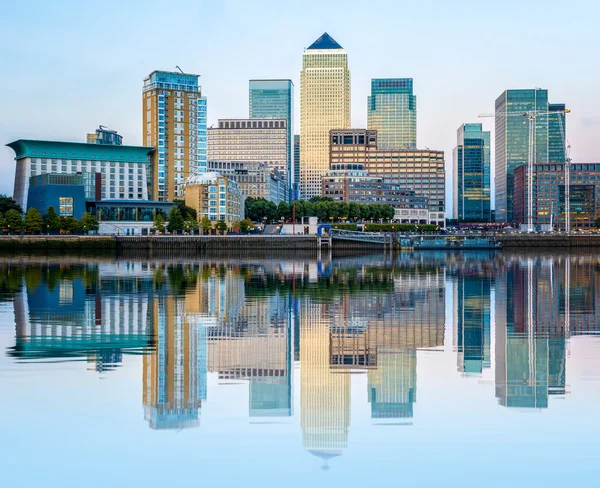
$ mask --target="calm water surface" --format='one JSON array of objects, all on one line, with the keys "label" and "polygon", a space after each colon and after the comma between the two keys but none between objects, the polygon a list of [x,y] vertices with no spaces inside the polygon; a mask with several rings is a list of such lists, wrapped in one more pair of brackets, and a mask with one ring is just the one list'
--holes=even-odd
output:
[{"label": "calm water surface", "polygon": [[378,486],[596,486],[600,469],[600,255],[516,254],[506,253],[418,253],[313,259],[291,255],[270,258],[136,259],[0,257],[0,487],[231,486],[285,487]]}]

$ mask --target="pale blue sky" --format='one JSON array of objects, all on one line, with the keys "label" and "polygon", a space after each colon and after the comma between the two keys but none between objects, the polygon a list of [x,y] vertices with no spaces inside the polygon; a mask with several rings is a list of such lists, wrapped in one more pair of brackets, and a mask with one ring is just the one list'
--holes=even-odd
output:
[{"label": "pale blue sky", "polygon": [[[600,36],[596,28],[600,5],[590,0],[551,1],[475,1],[449,2],[436,0],[408,2],[377,0],[365,1],[217,0],[181,0],[177,2],[63,0],[59,2],[25,0],[3,4],[0,43],[0,144],[19,138],[82,140],[101,123],[121,132],[128,144],[141,144],[141,89],[144,76],[156,69],[172,70],[178,64],[184,71],[202,74],[203,93],[207,96],[209,125],[224,117],[246,117],[248,112],[248,80],[252,78],[292,78],[296,87],[296,121],[299,115],[299,75],[302,51],[326,30],[347,50],[352,78],[352,126],[366,126],[366,101],[372,77],[413,77],[417,97],[419,146],[445,150],[447,163],[447,195],[451,186],[452,150],[456,141],[456,131],[462,122],[478,122],[477,113],[493,111],[495,98],[506,88],[549,88],[550,102],[565,103],[573,110],[567,122],[574,161],[600,161],[600,151],[597,142],[600,131]],[[4,146],[0,150],[0,193],[12,194],[14,170],[13,152]],[[488,130],[493,130],[493,119],[481,119]]]}]

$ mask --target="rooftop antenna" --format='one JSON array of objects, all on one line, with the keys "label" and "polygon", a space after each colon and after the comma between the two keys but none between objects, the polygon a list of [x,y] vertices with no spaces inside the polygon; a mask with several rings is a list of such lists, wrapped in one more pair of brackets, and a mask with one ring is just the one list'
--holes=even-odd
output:
[{"label": "rooftop antenna", "polygon": [[182,69],[178,66],[175,66],[175,68],[179,70],[181,73],[181,74],[185,74]]}]

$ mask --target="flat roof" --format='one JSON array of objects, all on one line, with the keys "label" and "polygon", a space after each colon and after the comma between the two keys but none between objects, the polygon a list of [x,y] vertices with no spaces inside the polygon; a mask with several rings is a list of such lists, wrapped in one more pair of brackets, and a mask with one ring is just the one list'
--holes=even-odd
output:
[{"label": "flat roof", "polygon": [[73,159],[80,160],[92,160],[122,162],[147,162],[148,155],[153,152],[156,148],[145,146],[113,145],[95,144],[80,142],[54,141],[27,139],[20,139],[5,145],[15,151],[15,159],[17,160],[29,157]]}]

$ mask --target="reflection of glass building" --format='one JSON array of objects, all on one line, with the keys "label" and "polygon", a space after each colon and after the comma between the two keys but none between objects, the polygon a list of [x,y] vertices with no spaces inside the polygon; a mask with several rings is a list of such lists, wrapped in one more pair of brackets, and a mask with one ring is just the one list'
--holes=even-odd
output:
[{"label": "reflection of glass building", "polygon": [[207,379],[206,358],[207,337],[206,328],[196,321],[189,319],[186,313],[185,300],[183,296],[157,296],[151,303],[151,310],[156,332],[156,353],[144,357],[143,374],[143,400],[146,419],[152,429],[181,429],[197,426],[199,422],[199,411],[202,401],[206,399],[206,383]]},{"label": "reflection of glass building", "polygon": [[490,205],[490,133],[482,130],[482,124],[463,124],[458,130],[457,146],[454,150],[454,193],[453,191],[455,217],[460,220],[484,222],[491,220]]},{"label": "reflection of glass building", "polygon": [[379,149],[416,149],[416,98],[413,94],[413,78],[408,78],[388,79],[371,79],[371,94],[368,98],[368,130],[377,130],[378,140]]},{"label": "reflection of glass building", "polygon": [[490,367],[490,327],[491,313],[490,308],[491,286],[491,279],[486,277],[476,277],[458,275],[454,289],[455,309],[457,313],[455,324],[456,337],[455,341],[458,357],[458,370],[465,373],[482,373],[484,367]]},{"label": "reflection of glass building", "polygon": [[123,353],[144,353],[153,346],[151,336],[152,330],[151,321],[148,315],[148,296],[141,291],[131,294],[103,293],[107,281],[120,281],[116,277],[107,279],[99,276],[98,267],[79,265],[48,266],[36,264],[23,270],[27,288],[15,295],[14,303],[16,330],[16,345],[10,354],[21,359],[86,357],[89,362],[96,363],[95,370],[104,371],[121,362]]},{"label": "reflection of glass building", "polygon": [[371,418],[413,418],[413,405],[416,401],[416,381],[417,375],[416,370],[417,358],[415,349],[397,350],[393,349],[389,350],[383,347],[378,350],[377,357],[377,367],[368,371],[368,396],[371,407]]}]

